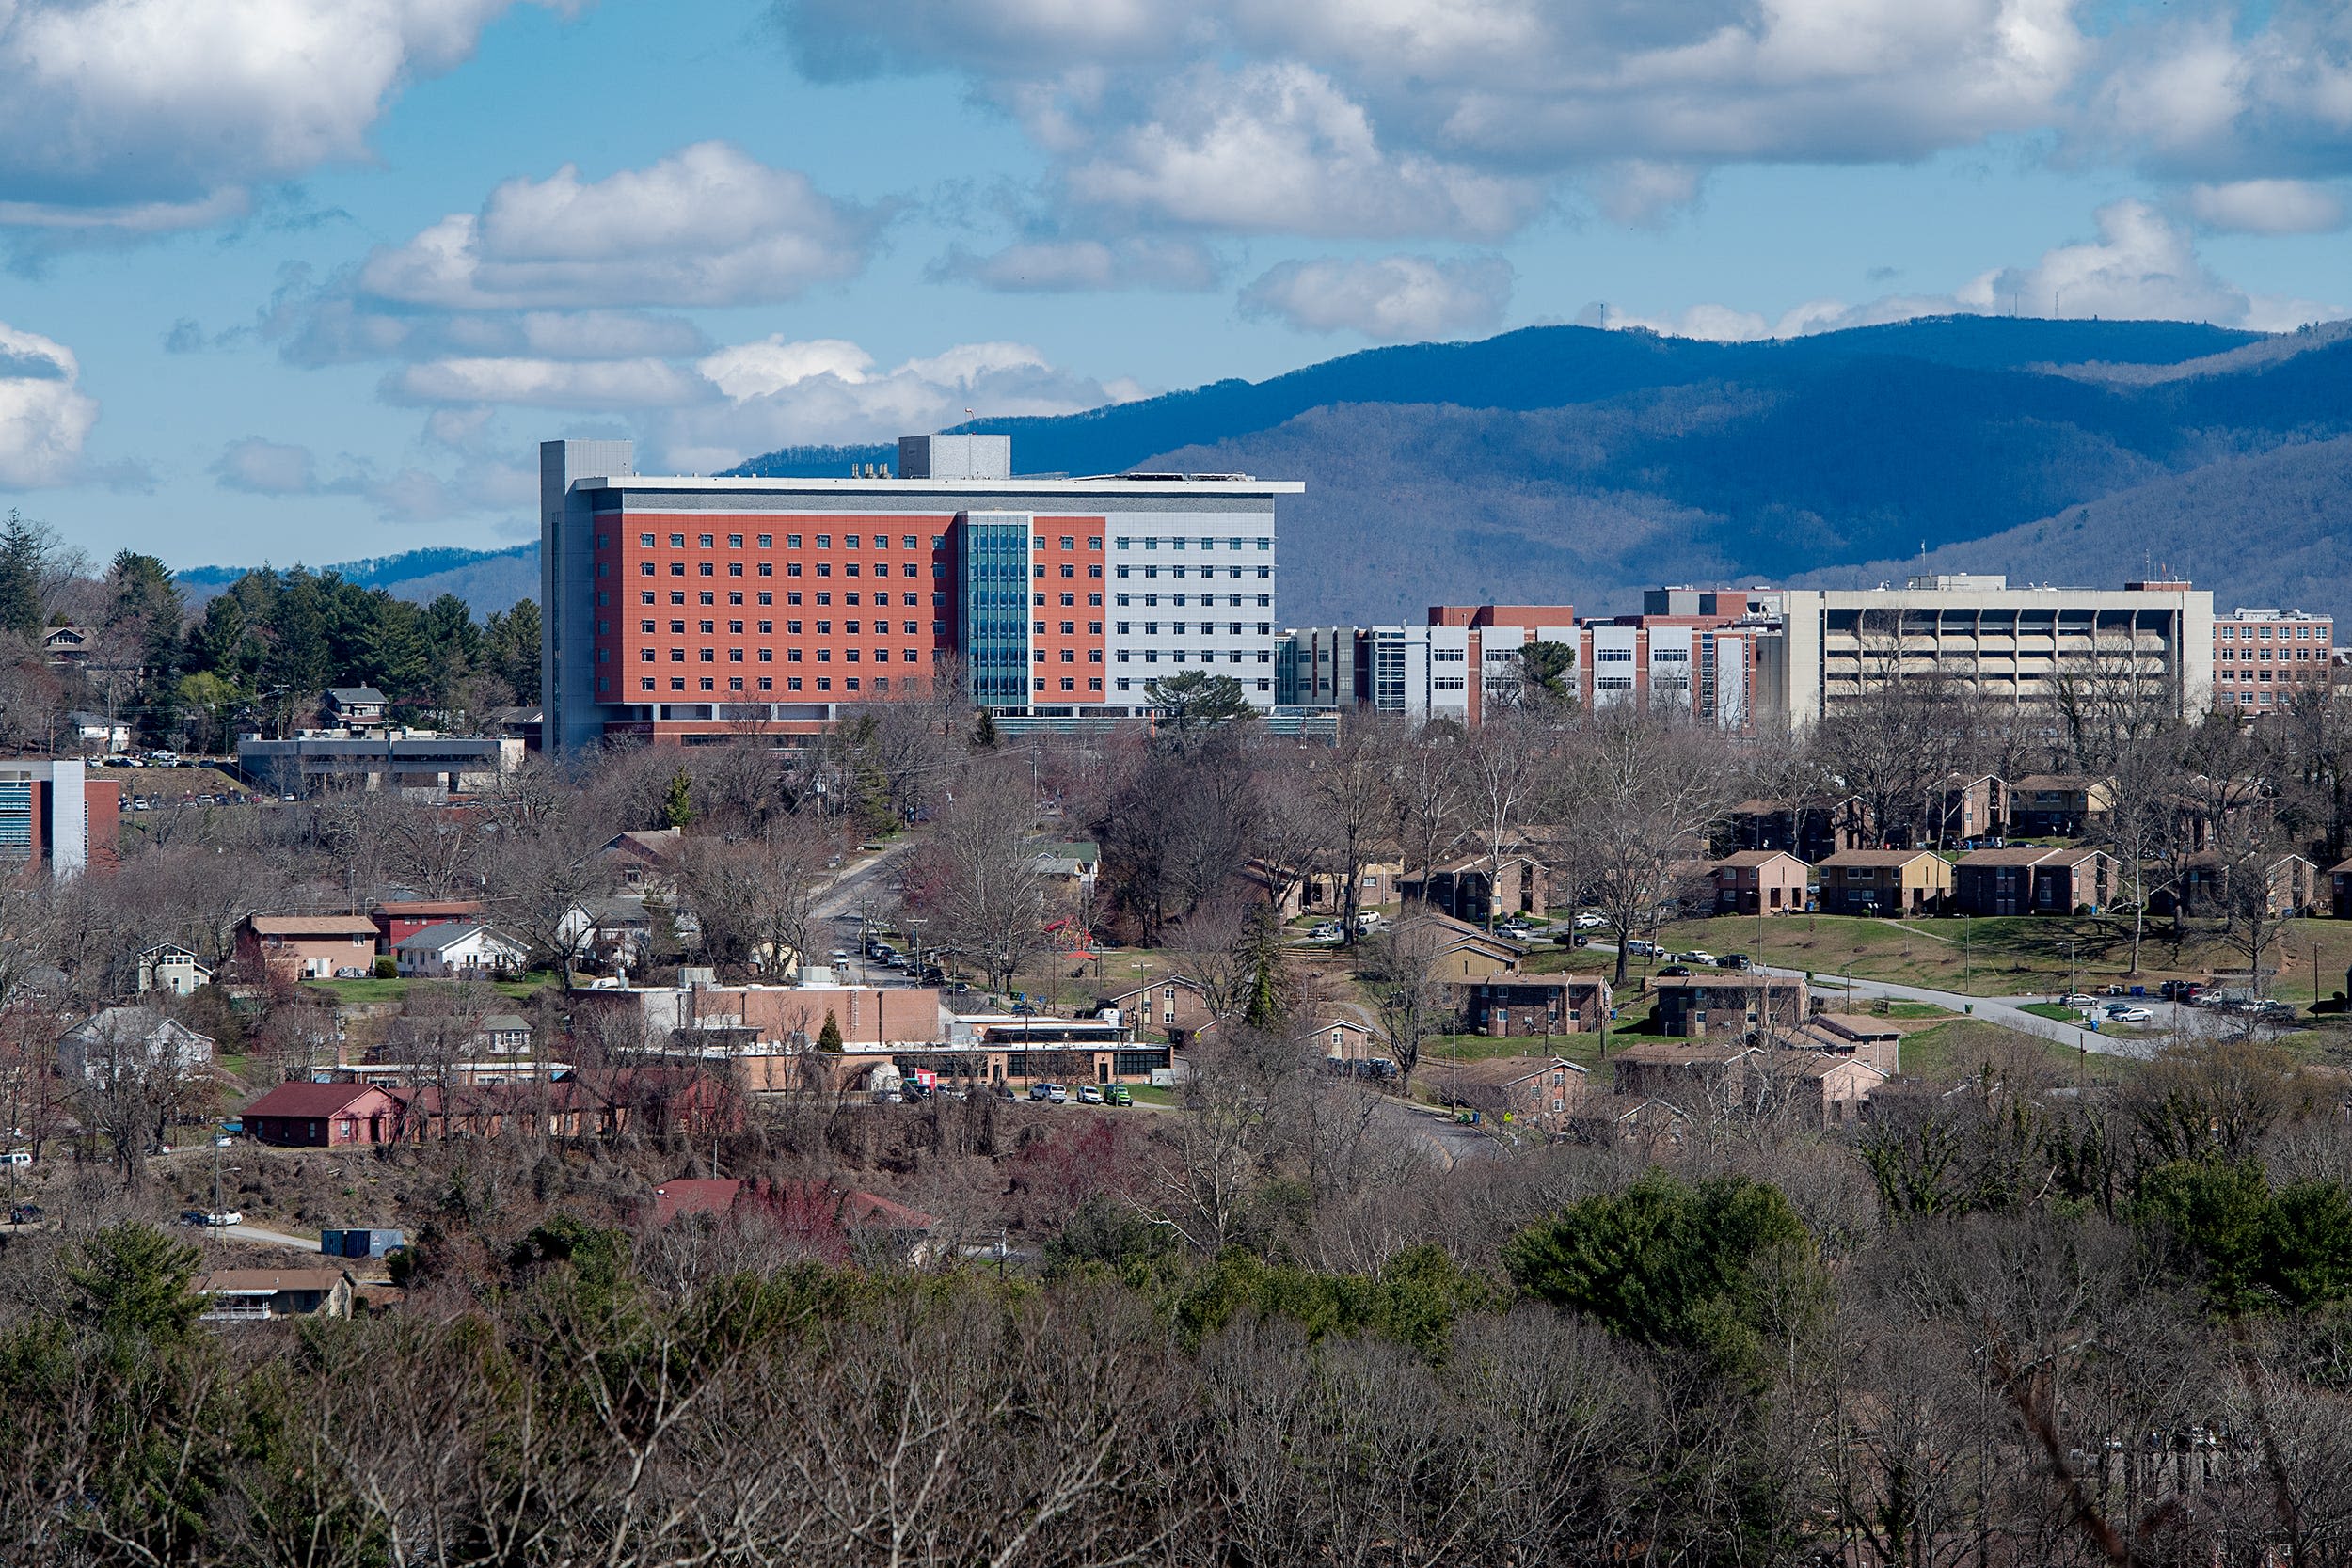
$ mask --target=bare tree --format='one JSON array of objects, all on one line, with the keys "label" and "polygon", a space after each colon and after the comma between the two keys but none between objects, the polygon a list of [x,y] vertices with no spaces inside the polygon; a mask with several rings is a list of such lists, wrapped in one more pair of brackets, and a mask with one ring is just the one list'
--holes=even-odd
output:
[{"label": "bare tree", "polygon": [[907,908],[929,921],[931,942],[977,965],[998,990],[1009,988],[1015,973],[1042,944],[1048,888],[1028,835],[1033,813],[1026,778],[1001,766],[977,766],[957,781],[952,799],[940,813],[928,838],[906,859],[900,898]]},{"label": "bare tree", "polygon": [[2158,892],[2169,891],[2178,897],[2185,857],[2183,837],[2183,778],[2176,752],[2166,736],[2128,741],[2110,756],[2111,807],[2097,830],[2097,841],[2117,858],[2132,908],[2132,935],[2128,974],[2138,974],[2149,902]]},{"label": "bare tree", "polygon": [[809,958],[834,840],[813,824],[796,822],[755,839],[730,843],[707,839],[692,842],[679,863],[679,893],[701,923],[705,953],[717,961],[751,965],[773,979]]},{"label": "bare tree", "polygon": [[1393,823],[1391,756],[1386,735],[1374,726],[1344,728],[1339,743],[1329,752],[1313,755],[1303,764],[1307,795],[1320,816],[1323,831],[1320,860],[1337,884],[1343,942],[1352,944],[1358,938],[1357,923],[1364,868],[1388,850]]},{"label": "bare tree", "polygon": [[1553,817],[1571,826],[1579,863],[1589,876],[1598,910],[1617,937],[1614,982],[1621,987],[1627,976],[1629,942],[1637,932],[1651,930],[1685,881],[1684,868],[1704,856],[1703,833],[1722,815],[1728,774],[1715,736],[1657,718],[1629,706],[1599,710],[1584,723],[1578,753],[1558,777]]}]

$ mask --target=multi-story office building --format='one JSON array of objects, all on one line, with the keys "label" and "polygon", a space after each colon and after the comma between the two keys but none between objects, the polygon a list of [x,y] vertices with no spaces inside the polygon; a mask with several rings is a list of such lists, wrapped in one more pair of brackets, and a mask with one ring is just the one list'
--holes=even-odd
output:
[{"label": "multi-story office building", "polygon": [[2331,682],[2332,618],[2296,610],[2239,608],[2231,616],[2214,618],[2213,664],[2214,705],[2218,708],[2259,711],[2283,705],[2299,691],[2326,693]]},{"label": "multi-story office building", "polygon": [[17,864],[44,865],[56,879],[70,879],[91,868],[109,869],[116,863],[120,787],[117,782],[90,777],[82,761],[24,758],[0,760],[0,871]]},{"label": "multi-story office building", "polygon": [[1009,436],[930,436],[902,438],[898,471],[833,479],[637,476],[628,441],[549,441],[542,445],[544,745],[566,752],[621,735],[667,743],[817,732],[836,720],[842,707],[929,690],[937,671],[957,670],[975,702],[1013,721],[1062,722],[1147,715],[1147,682],[1194,669],[1233,677],[1254,704],[1275,704],[1275,497],[1302,493],[1304,484],[1233,475],[1140,473],[1074,478],[1013,475]]},{"label": "multi-story office building", "polygon": [[2133,582],[2119,590],[2010,586],[2002,576],[1961,575],[1913,577],[1902,589],[1836,591],[1788,590],[1778,593],[1784,633],[1781,654],[1762,661],[1758,706],[1802,728],[1870,692],[1906,680],[1944,678],[2028,709],[2048,709],[2068,698],[2159,700],[2179,713],[2202,713],[2212,701],[2215,642],[2211,594],[2179,581]]}]

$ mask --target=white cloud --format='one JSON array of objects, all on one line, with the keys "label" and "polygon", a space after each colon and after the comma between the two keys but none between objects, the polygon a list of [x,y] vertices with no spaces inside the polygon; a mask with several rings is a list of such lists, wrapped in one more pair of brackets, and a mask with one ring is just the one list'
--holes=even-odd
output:
[{"label": "white cloud", "polygon": [[2094,215],[2098,239],[2052,247],[2032,264],[1986,271],[1948,295],[1891,295],[1855,306],[1837,299],[1815,299],[1799,305],[1770,325],[1763,315],[1715,304],[1696,305],[1674,318],[1600,311],[1597,325],[1647,328],[1670,335],[1729,341],[1788,337],[1948,313],[2142,320],[2190,320],[2269,333],[2352,314],[2340,304],[2250,294],[2214,273],[2198,255],[2190,233],[2145,200],[2122,200],[2101,207]]},{"label": "white cloud", "polygon": [[640,409],[691,403],[709,395],[709,388],[694,375],[662,359],[573,360],[510,356],[435,359],[398,370],[385,379],[384,395],[396,404],[494,404],[576,409]]},{"label": "white cloud", "polygon": [[1227,71],[1202,64],[1157,94],[1150,116],[1100,140],[1101,151],[1066,170],[1067,188],[1079,201],[1176,223],[1232,231],[1385,236],[1410,234],[1494,237],[1513,232],[1544,203],[1541,185],[1524,179],[1488,175],[1458,163],[1423,155],[1398,155],[1382,147],[1368,112],[1324,74],[1304,65],[1285,62]]},{"label": "white cloud", "polygon": [[1203,291],[1217,287],[1225,270],[1209,249],[1189,240],[1137,236],[1108,243],[1097,240],[1033,241],[1017,243],[991,254],[977,255],[955,247],[926,271],[932,281],[969,281],[1001,293],[1050,293],[1148,288],[1179,291]]},{"label": "white cloud", "polygon": [[2352,174],[2352,10],[2332,0],[2281,0],[2259,12],[2260,25],[2241,26],[2235,12],[2189,8],[2120,32],[2110,45],[2108,72],[2095,95],[2094,114],[2082,129],[2083,140],[2165,175],[2228,181]]},{"label": "white cloud", "polygon": [[1498,256],[1448,261],[1410,255],[1355,261],[1329,258],[1278,264],[1244,290],[1239,302],[1244,314],[1280,320],[1300,330],[1326,333],[1349,329],[1382,341],[1463,337],[1493,331],[1501,323],[1516,279],[1510,262]]},{"label": "white cloud", "polygon": [[2187,194],[2188,210],[2199,223],[2211,230],[2264,234],[2328,232],[2344,226],[2347,214],[2344,194],[2335,188],[2305,181],[2267,179],[2193,186]]},{"label": "white cloud", "polygon": [[388,301],[460,310],[525,307],[728,306],[789,300],[818,284],[849,277],[865,268],[881,219],[826,198],[801,173],[769,167],[725,143],[706,141],[648,166],[588,182],[568,164],[546,181],[511,180],[496,187],[479,213],[447,215],[401,245],[375,251],[358,272],[358,292]]},{"label": "white cloud", "polygon": [[2054,247],[2030,267],[2010,267],[1981,276],[1958,292],[1958,302],[1972,309],[2053,316],[2195,320],[2236,325],[2249,314],[2249,296],[2209,271],[2198,258],[2189,234],[2148,202],[2123,199],[2100,208],[2094,216],[2100,236],[2096,241]]},{"label": "white cloud", "polygon": [[1586,181],[1606,214],[1639,223],[1689,201],[1708,169],[1729,162],[1906,160],[2001,134],[2047,128],[2069,113],[2093,55],[2070,0],[1655,0],[1639,5],[1527,0],[778,0],[777,11],[805,67],[833,76],[892,69],[957,71],[1019,119],[1070,195],[1128,214],[1208,229],[1314,234],[1504,236],[1536,215],[1560,177]]},{"label": "white cloud", "polygon": [[699,361],[697,369],[723,399],[675,410],[658,423],[656,439],[673,464],[698,472],[728,467],[750,454],[793,444],[866,442],[960,424],[969,412],[1000,417],[1064,414],[1144,395],[1132,382],[1104,383],[1055,367],[1033,346],[1009,341],[961,344],[883,370],[861,345],[841,340],[794,341],[779,337],[722,349]]},{"label": "white cloud", "polygon": [[79,363],[72,352],[53,340],[0,323],[0,483],[28,486],[58,484],[73,480],[82,465],[83,447],[100,411],[96,401],[78,389]]},{"label": "white cloud", "polygon": [[10,220],[57,228],[84,214],[97,227],[150,231],[213,220],[243,183],[292,177],[323,163],[364,158],[367,133],[405,83],[454,66],[470,53],[483,28],[514,0],[8,0],[0,5],[0,185],[12,198]]},{"label": "white cloud", "polygon": [[308,447],[250,437],[230,444],[210,468],[221,487],[246,493],[272,496],[313,494],[319,492],[314,458]]}]

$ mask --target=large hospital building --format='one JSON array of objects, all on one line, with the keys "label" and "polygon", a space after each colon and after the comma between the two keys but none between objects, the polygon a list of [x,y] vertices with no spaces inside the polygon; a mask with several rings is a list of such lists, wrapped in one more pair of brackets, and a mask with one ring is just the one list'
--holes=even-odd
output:
[{"label": "large hospital building", "polygon": [[1196,669],[1233,677],[1258,705],[1275,704],[1276,597],[1275,499],[1304,485],[1229,474],[1134,473],[1077,478],[1013,475],[1008,436],[926,436],[901,439],[897,471],[830,479],[638,476],[630,441],[553,441],[541,444],[544,745],[566,752],[622,736],[671,743],[820,731],[847,706],[923,691],[940,670],[958,671],[975,702],[1009,720],[1057,722],[1142,714],[1147,681]]}]

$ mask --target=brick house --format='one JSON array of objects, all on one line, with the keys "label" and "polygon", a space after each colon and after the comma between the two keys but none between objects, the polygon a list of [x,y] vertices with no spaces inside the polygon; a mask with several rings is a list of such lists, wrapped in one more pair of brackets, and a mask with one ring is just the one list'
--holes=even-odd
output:
[{"label": "brick house", "polygon": [[1544,890],[1545,866],[1530,855],[1507,852],[1491,864],[1486,855],[1463,856],[1430,868],[1424,877],[1405,878],[1399,884],[1403,896],[1467,924],[1484,926],[1490,917],[1498,922],[1514,913],[1543,917],[1547,910]]},{"label": "brick house", "polygon": [[250,915],[239,923],[235,935],[235,950],[240,965],[252,974],[266,970],[298,979],[332,978],[347,968],[372,973],[378,929],[373,918],[353,915]]},{"label": "brick house", "polygon": [[1421,1080],[1442,1103],[1477,1111],[1484,1117],[1513,1124],[1530,1124],[1554,1134],[1561,1132],[1587,1100],[1588,1070],[1559,1056],[1546,1057],[1508,1057],[1441,1066],[1424,1061]]},{"label": "brick house", "polygon": [[1502,975],[1456,986],[1460,1028],[1466,1033],[1500,1037],[1586,1033],[1598,1030],[1613,998],[1608,980],[1597,974],[1520,974]]},{"label": "brick house", "polygon": [[2113,782],[2108,779],[2075,775],[2045,774],[2026,776],[2013,781],[2010,806],[2011,831],[2019,837],[2078,837],[2109,817],[2113,805]]},{"label": "brick house", "polygon": [[1717,915],[1801,913],[1807,906],[1811,867],[1786,850],[1773,849],[1740,850],[1717,862],[1709,873],[1714,890],[1713,912]]},{"label": "brick house", "polygon": [[366,1084],[286,1083],[270,1090],[243,1112],[244,1130],[259,1142],[277,1147],[357,1148],[400,1142],[407,1128],[406,1102],[381,1087]]},{"label": "brick house", "polygon": [[1739,802],[1725,814],[1717,835],[1726,853],[1745,849],[1777,849],[1791,853],[1808,863],[1816,863],[1841,850],[1875,847],[1882,841],[1872,811],[1859,795],[1851,795],[1825,804],[1804,804],[1757,799]]},{"label": "brick house", "polygon": [[1820,900],[1822,912],[1899,918],[1936,912],[1945,907],[1952,891],[1952,865],[1940,856],[1924,849],[1848,849],[1830,856],[1816,867],[1820,888]]},{"label": "brick house", "polygon": [[1804,978],[1743,972],[1661,977],[1653,982],[1657,997],[1658,1033],[1693,1038],[1726,1034],[1740,1038],[1758,1034],[1791,1034],[1802,1026],[1808,1012],[1809,990]]},{"label": "brick house", "polygon": [[2328,873],[2330,891],[2330,906],[2333,916],[2339,919],[2352,919],[2352,859],[2348,859],[2335,865]]},{"label": "brick house", "polygon": [[2007,836],[2011,827],[2011,786],[1996,774],[1966,779],[1954,775],[1944,783],[1935,799],[1936,818],[1928,825],[1931,842],[1953,845],[1991,837]]},{"label": "brick house", "polygon": [[478,899],[425,899],[380,902],[371,913],[378,930],[377,952],[389,955],[401,942],[432,926],[445,922],[478,920],[485,906]]},{"label": "brick house", "polygon": [[1120,992],[1100,998],[1100,1008],[1117,1008],[1139,1038],[1147,1032],[1158,1032],[1178,1047],[1188,1044],[1217,1022],[1206,1000],[1204,988],[1182,973],[1154,976]]},{"label": "brick house", "polygon": [[2101,850],[2070,847],[2012,846],[2005,848],[1976,850],[1963,857],[1954,868],[1954,905],[1962,912],[1978,916],[2037,914],[2069,915],[2085,909],[2095,914],[2111,903],[2120,886],[2119,864]]},{"label": "brick house", "polygon": [[[2265,913],[2274,916],[2300,913],[2317,907],[2319,872],[2315,864],[2299,854],[2291,853],[2273,860],[2265,870]],[[2227,911],[2228,868],[2218,856],[2208,853],[2191,858],[2179,881],[2177,897],[2180,912],[2191,915],[2223,913]],[[2163,895],[2151,901],[2158,913],[2171,913],[2170,898]],[[2331,894],[2340,879],[2330,873]]]}]

